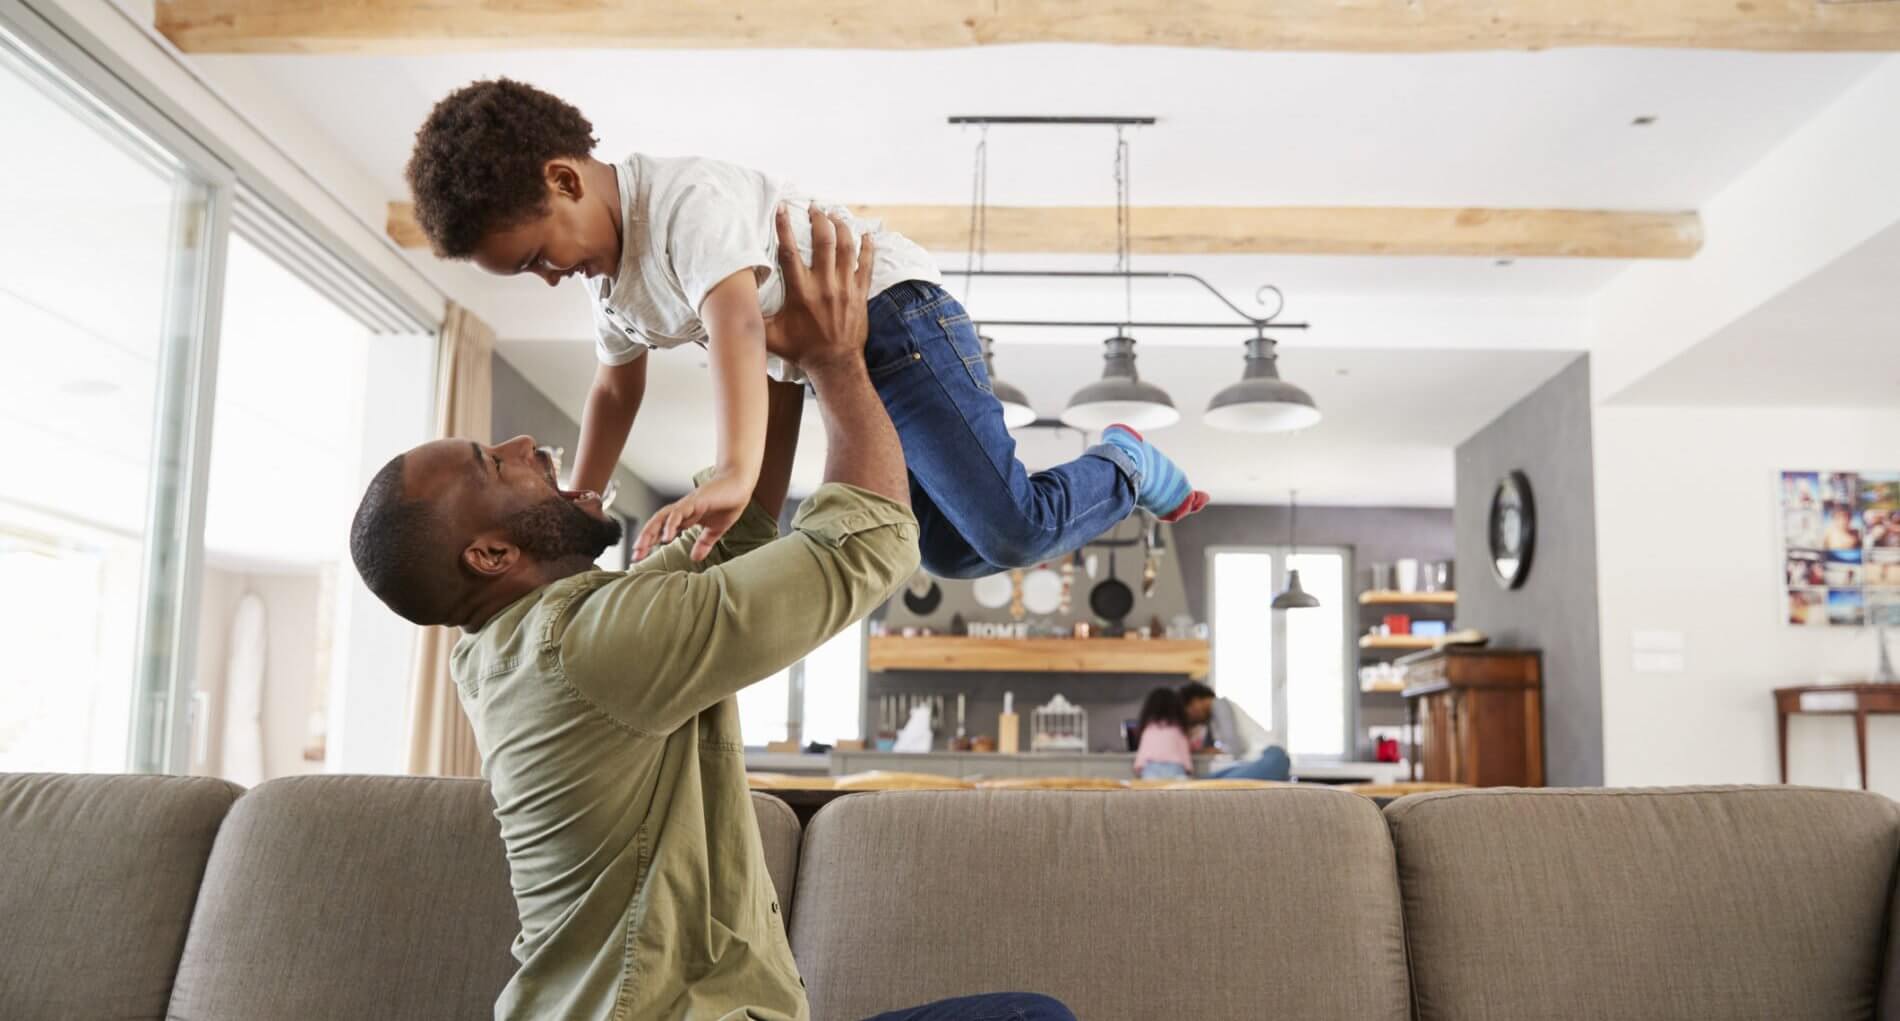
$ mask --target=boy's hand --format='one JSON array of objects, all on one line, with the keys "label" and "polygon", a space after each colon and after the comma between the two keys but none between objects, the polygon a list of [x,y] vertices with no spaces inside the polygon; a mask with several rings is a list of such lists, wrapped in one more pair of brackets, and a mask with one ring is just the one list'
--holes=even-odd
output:
[{"label": "boy's hand", "polygon": [[791,211],[781,203],[775,219],[779,242],[778,255],[786,287],[786,301],[780,314],[767,321],[767,350],[799,365],[837,355],[861,354],[868,332],[867,310],[874,253],[874,240],[867,235],[860,246],[844,222],[825,215],[814,202],[809,209],[813,252],[811,268],[804,266],[791,225]]},{"label": "boy's hand", "polygon": [[688,495],[656,512],[643,527],[633,550],[633,559],[637,561],[645,558],[654,546],[672,542],[679,533],[694,525],[700,525],[702,531],[690,554],[694,562],[704,560],[743,513],[751,499],[751,484],[732,475],[716,474]]}]

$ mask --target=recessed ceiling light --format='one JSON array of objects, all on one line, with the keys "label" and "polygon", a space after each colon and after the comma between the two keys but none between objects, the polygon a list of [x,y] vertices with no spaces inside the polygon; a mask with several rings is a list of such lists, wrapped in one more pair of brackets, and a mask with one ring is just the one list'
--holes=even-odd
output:
[{"label": "recessed ceiling light", "polygon": [[1507,267],[1513,265],[1516,260],[1509,258],[1502,258],[1495,260],[1495,265],[1501,267]]},{"label": "recessed ceiling light", "polygon": [[1656,123],[1657,119],[1657,115],[1642,115],[1634,118],[1631,122],[1632,126],[1650,126]]}]

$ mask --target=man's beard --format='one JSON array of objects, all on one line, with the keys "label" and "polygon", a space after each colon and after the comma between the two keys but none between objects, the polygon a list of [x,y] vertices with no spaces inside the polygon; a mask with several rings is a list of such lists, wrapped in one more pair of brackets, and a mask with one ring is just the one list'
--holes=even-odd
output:
[{"label": "man's beard", "polygon": [[572,558],[595,560],[607,549],[620,543],[623,531],[618,520],[596,518],[565,499],[555,498],[517,512],[501,523],[513,543],[525,553],[542,562],[552,562]]}]

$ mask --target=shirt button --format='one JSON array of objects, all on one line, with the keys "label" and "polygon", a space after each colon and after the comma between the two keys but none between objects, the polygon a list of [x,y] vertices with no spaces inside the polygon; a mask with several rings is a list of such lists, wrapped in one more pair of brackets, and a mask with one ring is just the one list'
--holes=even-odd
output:
[{"label": "shirt button", "polygon": [[770,905],[770,909],[771,913],[776,914],[779,912],[779,906],[775,902]]}]

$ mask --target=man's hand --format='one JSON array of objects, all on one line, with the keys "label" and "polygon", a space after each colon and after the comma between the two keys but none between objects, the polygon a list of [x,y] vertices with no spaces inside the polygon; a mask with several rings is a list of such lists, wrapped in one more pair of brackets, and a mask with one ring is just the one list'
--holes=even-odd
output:
[{"label": "man's hand", "polygon": [[635,561],[643,559],[654,546],[671,542],[680,532],[696,524],[703,529],[691,552],[691,560],[703,561],[746,509],[751,497],[751,484],[732,476],[715,475],[688,495],[656,512],[647,522],[636,541],[632,556]]},{"label": "man's hand", "polygon": [[861,355],[867,334],[867,308],[874,251],[873,238],[865,236],[861,249],[844,221],[825,215],[814,202],[809,209],[813,252],[811,268],[804,266],[791,225],[789,208],[781,203],[777,210],[778,256],[786,287],[786,299],[781,313],[767,321],[767,350],[800,366],[839,355]]}]

